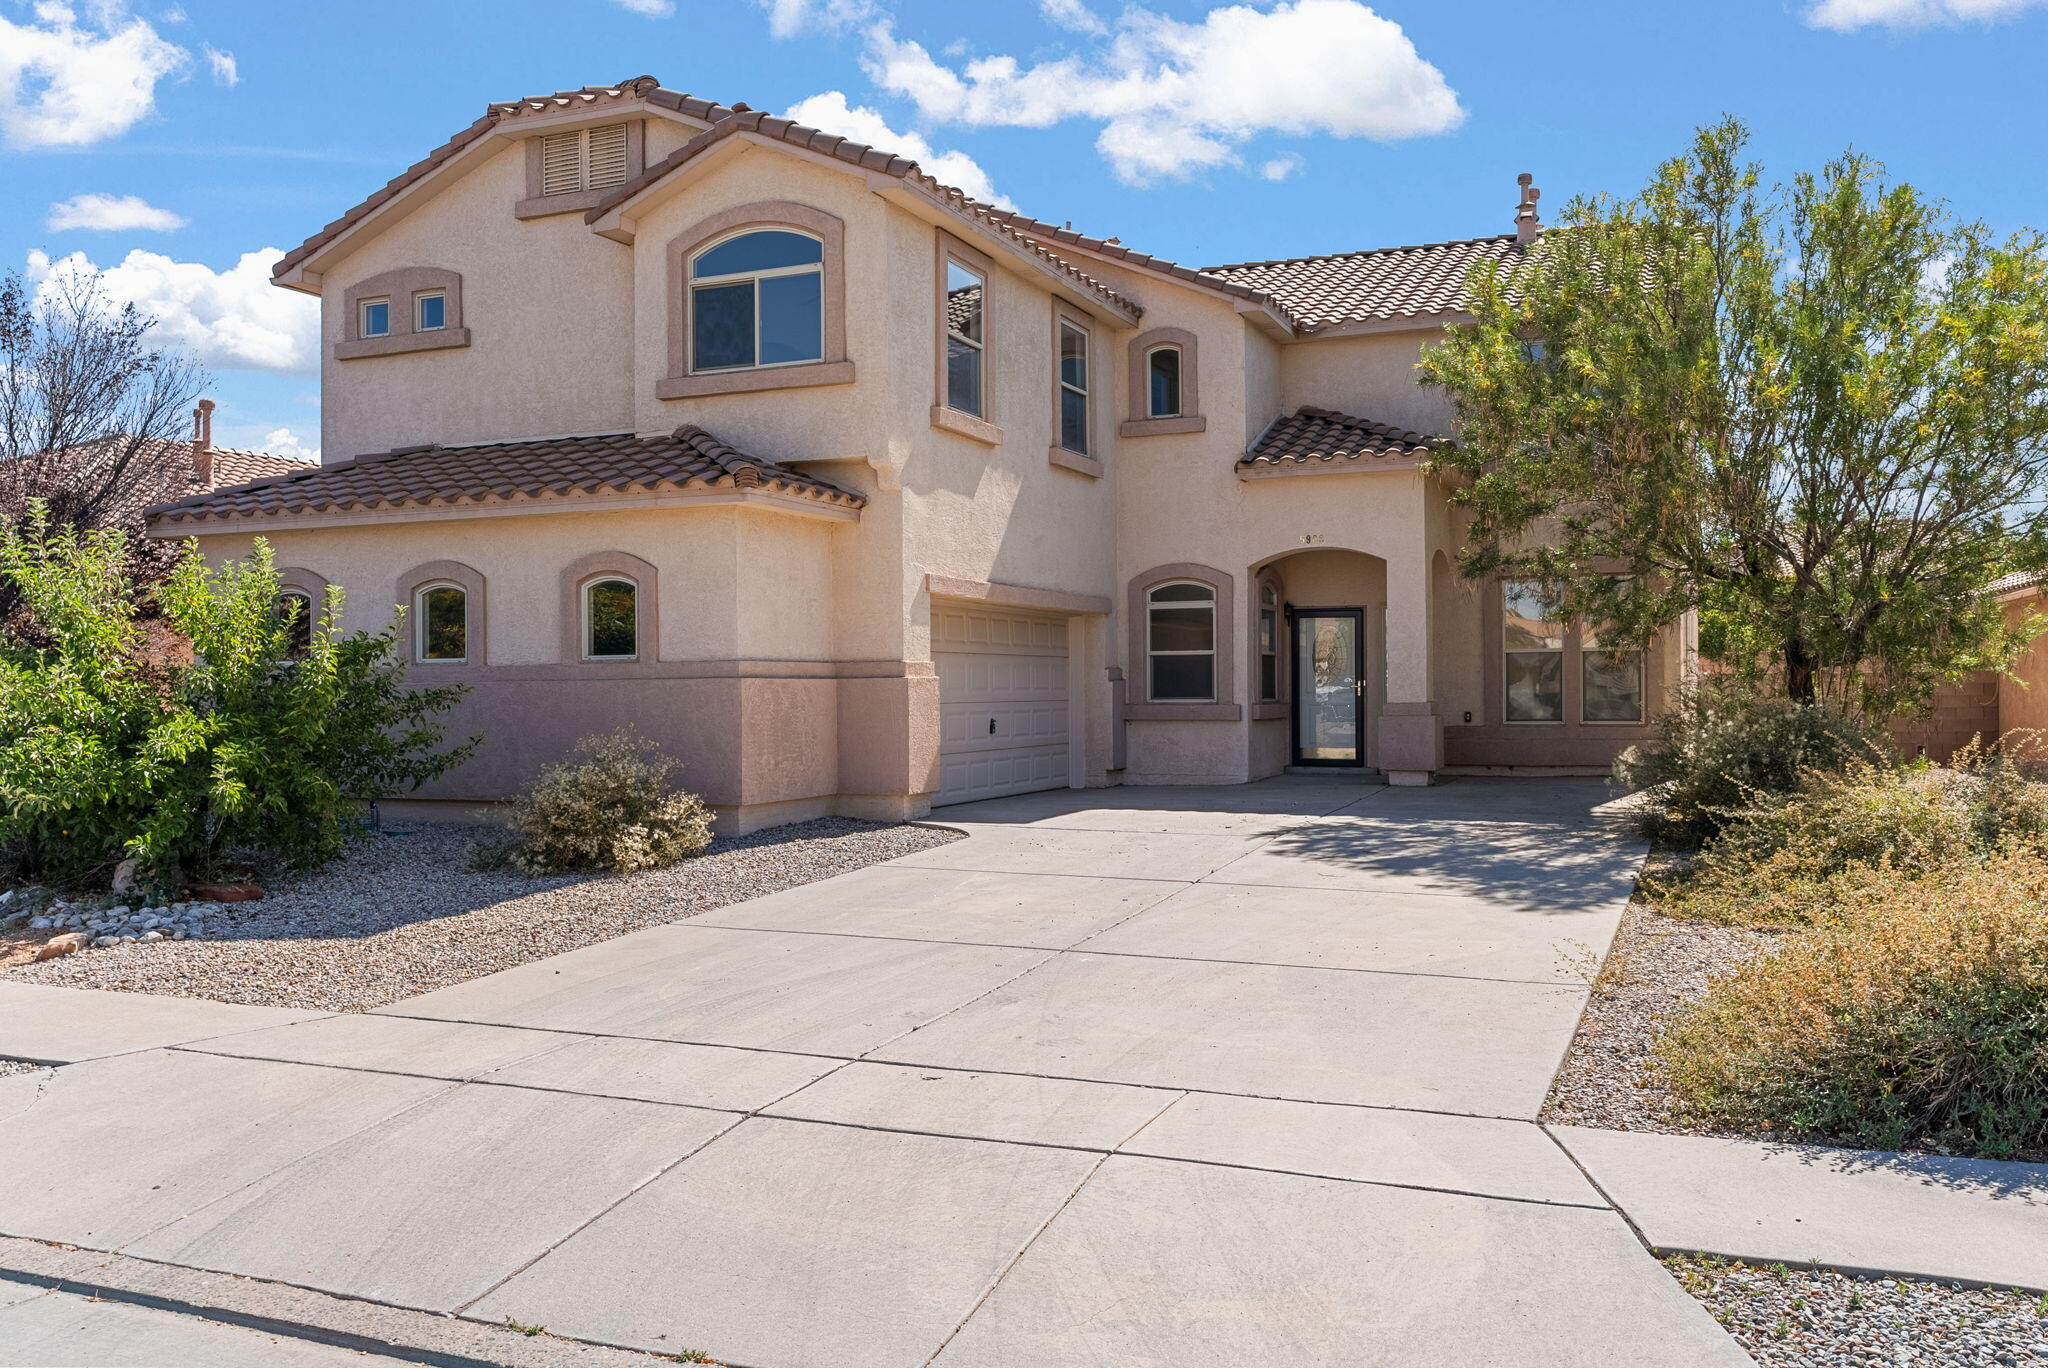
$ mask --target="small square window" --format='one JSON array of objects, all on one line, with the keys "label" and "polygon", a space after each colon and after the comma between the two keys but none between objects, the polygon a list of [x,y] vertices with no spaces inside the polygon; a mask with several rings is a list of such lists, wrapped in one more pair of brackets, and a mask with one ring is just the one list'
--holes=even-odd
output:
[{"label": "small square window", "polygon": [[361,306],[360,335],[365,338],[390,336],[390,305],[387,299],[363,301]]},{"label": "small square window", "polygon": [[417,295],[415,330],[422,332],[440,330],[446,328],[446,296],[439,293]]}]

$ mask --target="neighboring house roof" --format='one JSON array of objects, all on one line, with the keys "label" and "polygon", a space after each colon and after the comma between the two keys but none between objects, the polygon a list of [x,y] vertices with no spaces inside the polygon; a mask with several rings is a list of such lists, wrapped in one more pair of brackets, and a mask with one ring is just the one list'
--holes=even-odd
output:
[{"label": "neighboring house roof", "polygon": [[1995,597],[2002,597],[2022,591],[2039,589],[2048,578],[2048,571],[2019,571],[2000,577],[1987,585],[1984,592]]},{"label": "neighboring house roof", "polygon": [[1317,463],[1355,465],[1367,463],[1410,464],[1428,455],[1433,444],[1443,444],[1441,439],[1325,409],[1306,407],[1274,421],[1237,462],[1237,469],[1250,472]]},{"label": "neighboring house roof", "polygon": [[830,157],[869,172],[908,181],[976,227],[1026,251],[1090,293],[1135,318],[1143,308],[1004,221],[1009,217],[924,173],[914,161],[853,140],[750,109],[723,111],[714,124],[613,192],[586,213],[586,221],[595,224],[607,214],[735,134],[751,133]]},{"label": "neighboring house roof", "polygon": [[415,507],[501,506],[556,496],[635,494],[700,487],[779,491],[854,510],[866,504],[866,497],[738,451],[701,428],[686,424],[670,434],[649,437],[627,433],[448,446],[409,447],[182,499],[149,510],[151,526],[305,514]]},{"label": "neighboring house roof", "polygon": [[1475,266],[1512,263],[1521,257],[1514,233],[1476,239],[1207,267],[1202,273],[1270,294],[1299,319],[1302,331],[1313,332],[1348,324],[1460,312],[1469,304],[1465,283]]},{"label": "neighboring house roof", "polygon": [[202,479],[192,441],[172,439],[136,439],[124,434],[117,434],[52,453],[59,458],[79,457],[88,462],[116,462],[133,446],[136,478],[144,486],[117,500],[112,511],[116,517],[124,518],[140,513],[165,492],[177,490],[175,467],[184,471],[183,487],[194,494],[253,480],[317,469],[312,463],[265,452],[210,446],[206,449],[211,458],[210,478]]}]

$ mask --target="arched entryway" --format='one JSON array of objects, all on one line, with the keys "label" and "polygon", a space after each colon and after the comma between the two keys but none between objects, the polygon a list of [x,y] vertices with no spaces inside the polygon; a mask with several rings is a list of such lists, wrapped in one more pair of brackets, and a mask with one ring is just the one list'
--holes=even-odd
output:
[{"label": "arched entryway", "polygon": [[1309,547],[1278,555],[1251,567],[1252,605],[1250,673],[1253,699],[1250,769],[1256,775],[1299,769],[1366,772],[1379,766],[1379,723],[1385,700],[1387,566],[1383,558],[1350,549]]}]

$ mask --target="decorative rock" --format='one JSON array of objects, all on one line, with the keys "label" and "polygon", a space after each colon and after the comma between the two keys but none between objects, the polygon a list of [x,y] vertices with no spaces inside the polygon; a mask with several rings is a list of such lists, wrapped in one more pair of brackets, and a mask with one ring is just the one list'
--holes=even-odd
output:
[{"label": "decorative rock", "polygon": [[52,919],[47,916],[38,916],[31,919],[29,923],[30,929],[37,930],[49,929],[52,924]]},{"label": "decorative rock", "polygon": [[86,947],[91,939],[81,932],[67,932],[52,938],[38,949],[36,959],[45,960],[71,954]]},{"label": "decorative rock", "polygon": [[132,857],[121,861],[115,866],[109,890],[116,894],[127,892],[134,887],[136,881],[138,860]]},{"label": "decorative rock", "polygon": [[139,938],[141,941],[148,942],[160,941],[164,939],[163,933],[160,930],[150,929],[143,932]]},{"label": "decorative rock", "polygon": [[117,943],[117,937],[110,934],[101,934],[93,939],[92,946],[103,948],[111,946]]}]

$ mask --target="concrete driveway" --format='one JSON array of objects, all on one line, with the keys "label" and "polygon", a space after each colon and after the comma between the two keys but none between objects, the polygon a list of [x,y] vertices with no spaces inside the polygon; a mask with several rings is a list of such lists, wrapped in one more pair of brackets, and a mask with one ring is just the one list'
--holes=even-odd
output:
[{"label": "concrete driveway", "polygon": [[0,1150],[24,1160],[0,1195],[0,1233],[64,1243],[665,1353],[694,1347],[732,1365],[989,1368],[999,1365],[1741,1365],[1749,1360],[1651,1259],[1616,1212],[1534,1120],[1630,890],[1642,848],[1591,814],[1602,786],[1574,780],[1459,781],[1417,791],[1295,776],[1246,787],[1039,794],[944,811],[968,840],[404,1001],[369,1016],[333,1016],[75,1064],[48,1080],[0,1080]]}]

